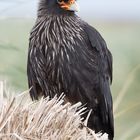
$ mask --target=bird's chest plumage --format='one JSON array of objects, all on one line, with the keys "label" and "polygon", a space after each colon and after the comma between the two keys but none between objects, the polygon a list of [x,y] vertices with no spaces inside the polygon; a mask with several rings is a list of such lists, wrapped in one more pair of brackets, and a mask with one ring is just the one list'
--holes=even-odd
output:
[{"label": "bird's chest plumage", "polygon": [[[58,17],[60,18],[55,17],[53,18],[44,20],[42,23],[38,22],[34,28],[31,34],[31,44],[34,44],[34,46],[31,46],[30,57],[34,59],[35,59],[34,67],[36,67],[36,73],[39,75],[37,80],[40,80],[40,84],[42,81],[42,77],[44,78],[43,79],[48,81],[48,85],[50,84],[57,88],[62,92],[62,89],[68,89],[69,91],[69,86],[73,87],[72,86],[73,83],[74,85],[75,86],[79,86],[75,83],[80,83],[84,85],[86,80],[90,83],[91,76],[94,71],[92,71],[92,66],[94,70],[96,65],[95,63],[95,57],[93,54],[89,44],[88,39],[83,29],[79,23],[79,19],[70,18],[66,17]],[[72,88],[76,89],[76,87]]]}]

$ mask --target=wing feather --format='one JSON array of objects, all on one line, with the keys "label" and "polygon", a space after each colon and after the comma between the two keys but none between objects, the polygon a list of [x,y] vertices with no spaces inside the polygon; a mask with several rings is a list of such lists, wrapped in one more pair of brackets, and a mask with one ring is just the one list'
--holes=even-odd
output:
[{"label": "wing feather", "polygon": [[104,125],[108,125],[110,129],[109,130],[113,137],[114,135],[114,128],[113,111],[113,106],[111,93],[110,88],[110,84],[112,81],[112,56],[110,52],[107,48],[107,46],[104,40],[97,30],[90,26],[91,25],[86,24],[85,27],[84,27],[87,34],[92,47],[94,47],[98,52],[99,57],[98,58],[99,77],[99,91],[100,95],[98,95],[99,97],[100,111],[101,109],[102,118]]}]

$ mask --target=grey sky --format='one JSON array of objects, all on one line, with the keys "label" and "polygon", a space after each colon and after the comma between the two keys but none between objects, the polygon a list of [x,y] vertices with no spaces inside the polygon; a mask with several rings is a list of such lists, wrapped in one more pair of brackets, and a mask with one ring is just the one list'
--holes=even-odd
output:
[{"label": "grey sky", "polygon": [[[126,19],[135,20],[140,20],[140,0],[78,0],[78,2],[80,6],[81,11],[77,14],[79,14],[85,18],[94,17],[92,18],[99,19],[115,19],[128,20]],[[38,0],[0,0],[0,15],[1,19],[3,17],[35,17]]]}]

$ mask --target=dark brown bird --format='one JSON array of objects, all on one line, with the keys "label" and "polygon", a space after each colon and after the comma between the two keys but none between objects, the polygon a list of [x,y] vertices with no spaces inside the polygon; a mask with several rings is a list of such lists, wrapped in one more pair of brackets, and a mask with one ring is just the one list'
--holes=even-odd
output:
[{"label": "dark brown bird", "polygon": [[104,40],[98,31],[82,20],[74,13],[77,9],[76,0],[40,0],[38,11],[37,19],[35,24],[31,32],[30,39],[29,47],[28,60],[27,72],[28,76],[29,88],[31,88],[30,95],[33,100],[38,100],[40,96],[48,96],[52,97],[57,94],[59,96],[63,91],[70,102],[75,103],[80,101],[87,106],[88,110],[92,109],[92,112],[88,122],[88,127],[89,127],[99,133],[99,131],[108,133],[110,140],[112,140],[114,136],[114,126],[113,115],[112,98],[110,90],[110,84],[112,81],[112,56],[110,52],[107,48],[106,44]]}]

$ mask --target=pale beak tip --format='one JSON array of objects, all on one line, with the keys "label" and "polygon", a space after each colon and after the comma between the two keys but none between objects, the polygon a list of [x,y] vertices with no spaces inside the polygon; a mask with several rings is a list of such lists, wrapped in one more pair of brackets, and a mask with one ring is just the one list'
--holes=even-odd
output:
[{"label": "pale beak tip", "polygon": [[80,8],[76,1],[70,6],[69,10],[71,11],[75,11],[76,12],[80,11]]}]

